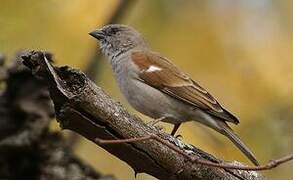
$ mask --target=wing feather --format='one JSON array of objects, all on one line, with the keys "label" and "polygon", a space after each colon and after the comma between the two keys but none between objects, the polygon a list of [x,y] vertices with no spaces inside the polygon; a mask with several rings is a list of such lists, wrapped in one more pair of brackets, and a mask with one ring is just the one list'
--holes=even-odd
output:
[{"label": "wing feather", "polygon": [[[235,123],[239,123],[238,119],[222,107],[213,96],[209,94],[206,90],[188,76],[181,71],[173,64],[165,58],[157,54],[148,52],[141,51],[137,51],[132,53],[132,60],[138,67],[140,71],[139,78],[147,84],[175,98],[193,106],[199,108],[212,115],[224,120]],[[154,71],[148,71],[151,66],[156,67]]]}]

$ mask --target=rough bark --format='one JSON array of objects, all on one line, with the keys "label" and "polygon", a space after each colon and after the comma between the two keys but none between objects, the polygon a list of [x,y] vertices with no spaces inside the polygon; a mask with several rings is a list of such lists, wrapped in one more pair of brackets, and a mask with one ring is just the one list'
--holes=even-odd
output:
[{"label": "rough bark", "polygon": [[0,133],[0,179],[41,179],[39,180],[54,179],[62,180],[71,179],[75,180],[88,179],[101,179],[105,177],[98,173],[92,168],[78,159],[67,146],[66,140],[62,137],[60,133],[49,132],[49,124],[54,116],[54,108],[47,89],[46,82],[40,79],[36,79],[31,73],[31,71],[21,64],[20,57],[11,67],[4,67],[4,57],[0,55]]},{"label": "rough bark", "polygon": [[[78,133],[95,143],[95,138],[104,139],[124,139],[151,135],[155,135],[173,146],[180,151],[186,153],[195,158],[201,158],[213,162],[220,163],[222,161],[203,151],[191,145],[185,143],[153,127],[148,126],[139,118],[127,112],[121,105],[110,98],[101,88],[97,86],[80,71],[67,67],[53,67],[49,61],[51,57],[42,52],[33,51],[23,56],[24,64],[31,69],[35,75],[44,79],[47,83],[51,97],[55,106],[55,111],[59,122],[62,128],[69,129]],[[144,172],[160,179],[251,179],[263,179],[263,176],[255,172],[249,171],[231,170],[207,166],[192,162],[186,157],[162,143],[154,139],[150,139],[144,141],[120,144],[104,144],[100,146],[112,154],[128,164],[138,173]]]}]

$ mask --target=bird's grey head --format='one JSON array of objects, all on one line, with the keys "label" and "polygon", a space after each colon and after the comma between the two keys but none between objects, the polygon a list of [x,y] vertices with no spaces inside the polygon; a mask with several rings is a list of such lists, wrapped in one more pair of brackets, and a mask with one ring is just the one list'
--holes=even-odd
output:
[{"label": "bird's grey head", "polygon": [[89,34],[99,40],[100,40],[101,46],[100,46],[104,53],[111,58],[116,57],[123,53],[135,48],[145,48],[147,47],[146,43],[141,35],[134,29],[128,26],[119,24],[111,24],[105,26],[90,33]]}]

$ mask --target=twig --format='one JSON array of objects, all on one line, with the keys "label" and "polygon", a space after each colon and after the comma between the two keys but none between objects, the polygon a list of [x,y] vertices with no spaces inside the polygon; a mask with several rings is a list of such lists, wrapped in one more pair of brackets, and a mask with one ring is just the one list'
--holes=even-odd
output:
[{"label": "twig", "polygon": [[120,0],[119,4],[116,9],[115,11],[109,19],[107,23],[109,23],[110,24],[119,22],[123,17],[130,6],[136,2],[133,0]]},{"label": "twig", "polygon": [[104,140],[97,138],[95,139],[97,143],[102,144],[115,144],[128,143],[142,141],[152,139],[154,139],[158,141],[167,146],[178,153],[188,158],[191,162],[195,162],[204,165],[221,168],[234,169],[240,170],[255,171],[269,170],[274,168],[293,159],[293,153],[278,159],[272,160],[266,164],[254,167],[250,166],[223,164],[215,163],[210,161],[204,160],[197,158],[193,158],[187,154],[177,148],[173,145],[167,142],[159,137],[155,135],[149,135],[149,136],[134,138],[124,139],[108,140]]},{"label": "twig", "polygon": [[111,140],[105,140],[98,138],[95,139],[95,143],[96,142],[99,144],[118,144],[125,143],[136,142],[146,140],[147,140],[155,138],[151,135],[149,136],[134,138],[125,139]]}]

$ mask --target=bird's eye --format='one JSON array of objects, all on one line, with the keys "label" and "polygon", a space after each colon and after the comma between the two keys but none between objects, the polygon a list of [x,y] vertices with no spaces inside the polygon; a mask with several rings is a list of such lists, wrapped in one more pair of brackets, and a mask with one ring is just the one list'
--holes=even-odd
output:
[{"label": "bird's eye", "polygon": [[111,28],[107,30],[107,34],[111,35],[115,35],[119,30],[116,28]]}]

